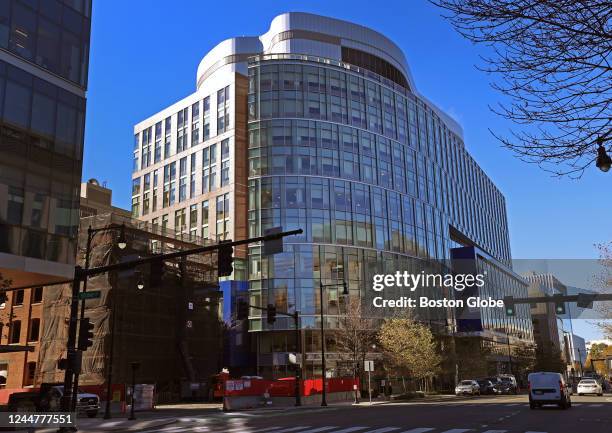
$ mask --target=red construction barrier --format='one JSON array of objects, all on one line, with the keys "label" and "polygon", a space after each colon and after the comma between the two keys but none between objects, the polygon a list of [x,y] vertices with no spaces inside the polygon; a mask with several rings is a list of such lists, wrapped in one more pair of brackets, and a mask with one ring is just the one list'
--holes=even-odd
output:
[{"label": "red construction barrier", "polygon": [[[295,378],[284,378],[277,380],[249,379],[228,379],[219,384],[218,391],[223,390],[223,396],[262,396],[267,394],[271,397],[291,397],[295,396]],[[328,393],[349,391],[353,391],[353,385],[358,384],[358,379],[350,377],[346,378],[331,378],[326,380],[326,390]],[[314,395],[322,393],[322,379],[309,379],[301,381],[301,395],[305,396]]]}]

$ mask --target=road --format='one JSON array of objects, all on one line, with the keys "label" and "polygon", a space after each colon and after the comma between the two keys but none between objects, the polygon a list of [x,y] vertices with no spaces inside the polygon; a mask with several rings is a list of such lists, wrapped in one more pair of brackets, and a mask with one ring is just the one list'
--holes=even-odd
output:
[{"label": "road", "polygon": [[225,413],[213,412],[203,415],[196,410],[173,414],[166,411],[162,414],[164,420],[168,420],[166,425],[148,428],[146,423],[155,418],[150,418],[127,430],[117,430],[103,420],[95,420],[95,425],[89,422],[79,430],[85,433],[108,431],[137,431],[141,433],[181,433],[185,432],[206,433],[385,433],[567,433],[609,433],[612,425],[612,397],[572,396],[573,406],[570,410],[561,410],[551,406],[536,410],[529,410],[527,396],[515,396],[445,398],[433,401],[419,401],[379,404],[370,407],[366,402],[356,406],[331,406],[327,408],[289,408]]}]

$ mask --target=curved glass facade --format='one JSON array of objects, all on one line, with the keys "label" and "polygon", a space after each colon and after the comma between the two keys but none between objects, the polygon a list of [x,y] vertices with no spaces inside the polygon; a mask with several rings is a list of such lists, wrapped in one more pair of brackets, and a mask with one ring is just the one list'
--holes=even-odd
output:
[{"label": "curved glass facade", "polygon": [[[454,134],[428,105],[404,88],[371,72],[353,67],[349,72],[343,63],[301,56],[281,55],[260,57],[249,63],[249,234],[256,237],[270,227],[281,226],[286,230],[304,228],[303,236],[287,238],[285,253],[271,257],[262,257],[258,248],[251,248],[249,272],[252,305],[275,303],[279,311],[293,311],[296,307],[303,316],[302,326],[314,325],[319,308],[318,295],[319,280],[328,285],[347,279],[351,293],[367,294],[374,273],[393,273],[397,270],[421,270],[425,265],[450,259],[450,250],[455,244],[449,228],[460,233],[500,262],[508,264],[510,258],[504,198],[467,152],[460,138]],[[333,316],[341,301],[336,289],[326,289],[329,304],[324,306],[326,315]],[[262,329],[262,320],[252,319],[250,329]],[[275,328],[284,328],[288,325],[279,319]]]}]

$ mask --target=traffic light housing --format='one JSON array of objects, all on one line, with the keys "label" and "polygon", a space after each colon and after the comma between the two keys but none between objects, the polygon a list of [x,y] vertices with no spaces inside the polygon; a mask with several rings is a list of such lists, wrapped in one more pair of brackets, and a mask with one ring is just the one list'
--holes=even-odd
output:
[{"label": "traffic light housing", "polygon": [[237,308],[237,320],[243,320],[248,319],[249,307],[248,303],[244,300],[239,298]]},{"label": "traffic light housing", "polygon": [[7,302],[8,301],[8,297],[6,292],[2,291],[4,292],[0,292],[0,304],[3,304]]},{"label": "traffic light housing", "polygon": [[[555,301],[555,310],[556,314],[560,315],[564,315],[566,312],[565,307],[565,303],[563,300],[557,299]],[[554,296],[555,298],[558,296]]]},{"label": "traffic light housing", "polygon": [[504,304],[506,315],[507,316],[511,317],[516,315],[516,310],[514,300],[515,299],[511,296],[507,296],[505,297],[504,298]]},{"label": "traffic light housing", "polygon": [[267,323],[270,324],[274,324],[276,320],[276,306],[273,304],[268,304],[267,307]]},{"label": "traffic light housing", "polygon": [[164,260],[160,259],[150,263],[149,282],[149,287],[159,287],[162,283],[163,275],[165,271],[165,265]]},{"label": "traffic light housing", "polygon": [[83,318],[80,322],[79,332],[78,336],[77,349],[81,351],[85,351],[86,350],[93,345],[93,339],[94,335],[93,333],[94,325],[89,318]]},{"label": "traffic light housing", "polygon": [[[230,276],[233,272],[233,259],[234,261],[233,252],[233,246],[222,246],[218,250],[218,277]],[[220,244],[226,243],[232,241],[221,241]]]},{"label": "traffic light housing", "polygon": [[596,295],[594,294],[580,293],[578,294],[577,305],[578,307],[583,308],[592,309],[593,307],[593,303],[596,297]]}]

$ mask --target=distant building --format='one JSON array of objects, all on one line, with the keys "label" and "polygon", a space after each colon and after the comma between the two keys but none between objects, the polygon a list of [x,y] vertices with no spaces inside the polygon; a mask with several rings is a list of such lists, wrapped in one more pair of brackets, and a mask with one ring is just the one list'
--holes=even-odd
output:
[{"label": "distant building", "polygon": [[122,216],[126,218],[131,218],[131,213],[129,211],[112,205],[112,190],[103,185],[100,185],[98,181],[92,178],[85,182],[81,183],[80,216],[81,218],[95,215],[112,213],[118,216]]},{"label": "distant building", "polygon": [[[572,350],[565,334],[571,335],[571,322],[567,326],[561,317],[557,315],[555,302],[542,303],[535,303],[531,304],[531,313],[537,350],[542,358],[548,358],[560,356],[563,361],[566,365],[568,370],[572,369],[573,357]],[[557,294],[567,294],[567,287],[553,275],[549,273],[543,274],[539,274],[532,272],[523,276],[529,283],[529,297],[539,297],[546,296],[551,297]],[[565,303],[566,311],[570,307]]]}]

